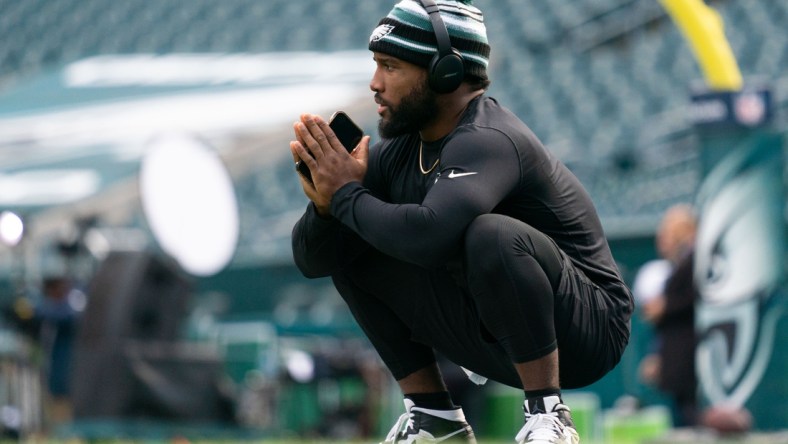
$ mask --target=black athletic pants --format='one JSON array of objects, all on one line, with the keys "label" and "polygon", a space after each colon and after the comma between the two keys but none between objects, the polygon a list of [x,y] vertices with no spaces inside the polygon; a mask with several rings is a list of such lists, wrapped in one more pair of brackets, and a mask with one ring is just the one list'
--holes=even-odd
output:
[{"label": "black athletic pants", "polygon": [[629,338],[621,338],[621,328],[610,328],[623,322],[609,307],[604,292],[579,271],[548,237],[522,222],[506,216],[490,214],[477,217],[466,232],[463,264],[439,269],[427,269],[392,258],[372,248],[349,267],[333,276],[334,283],[361,327],[395,378],[400,379],[434,362],[434,348],[455,363],[481,375],[511,386],[521,388],[521,383],[512,362],[527,362],[547,355],[558,347],[561,384],[563,388],[581,387],[594,382],[616,365]]}]

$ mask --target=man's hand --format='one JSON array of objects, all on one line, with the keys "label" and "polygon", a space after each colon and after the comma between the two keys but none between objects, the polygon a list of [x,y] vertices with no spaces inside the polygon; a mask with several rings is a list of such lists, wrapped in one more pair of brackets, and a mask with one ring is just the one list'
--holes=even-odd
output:
[{"label": "man's hand", "polygon": [[664,314],[666,306],[666,299],[663,294],[645,303],[642,308],[642,312],[644,319],[648,322],[653,324],[658,322]]},{"label": "man's hand", "polygon": [[328,216],[331,199],[336,191],[347,183],[355,181],[362,181],[367,169],[370,136],[364,136],[358,146],[350,154],[342,145],[326,121],[318,116],[309,114],[303,114],[299,122],[294,123],[294,129],[296,140],[290,142],[290,148],[295,162],[301,160],[309,167],[312,177],[311,183],[301,175],[300,179],[306,195],[316,205],[318,212],[321,216]]}]

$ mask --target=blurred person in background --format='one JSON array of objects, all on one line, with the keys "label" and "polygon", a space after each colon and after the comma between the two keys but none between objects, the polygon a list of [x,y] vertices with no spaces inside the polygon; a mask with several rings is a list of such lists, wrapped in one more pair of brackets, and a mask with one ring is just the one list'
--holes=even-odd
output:
[{"label": "blurred person in background", "polygon": [[698,300],[699,294],[693,278],[694,248],[697,225],[696,215],[691,207],[684,205],[669,209],[666,217],[673,226],[672,230],[674,234],[671,261],[674,265],[673,271],[666,282],[662,302],[656,307],[652,307],[650,314],[654,321],[657,333],[661,341],[659,353],[661,363],[658,380],[658,387],[672,398],[674,426],[681,427],[694,426],[697,422],[697,380],[695,368],[695,352],[697,344],[695,329],[695,304]]},{"label": "blurred person in background", "polygon": [[74,290],[71,281],[64,277],[50,277],[44,279],[42,286],[43,299],[35,306],[34,317],[39,326],[38,335],[38,342],[46,358],[44,364],[43,372],[49,397],[49,419],[56,424],[62,423],[71,419],[70,389],[69,384],[71,372],[71,362],[78,318],[78,312],[69,296]]},{"label": "blurred person in background", "polygon": [[[655,245],[658,257],[643,264],[639,269],[635,277],[632,287],[636,307],[644,321],[653,327],[658,317],[664,308],[665,301],[664,294],[665,284],[685,251],[689,248],[694,240],[694,231],[688,224],[688,217],[692,211],[690,205],[681,203],[670,207],[663,215],[657,228],[655,238]],[[644,383],[651,384],[656,384],[659,372],[659,336],[655,335],[647,354],[641,362],[639,374]]]},{"label": "blurred person in background", "polygon": [[303,161],[311,171],[313,182],[301,175],[303,189],[311,202],[293,230],[293,258],[304,275],[311,278],[329,276],[400,386],[406,410],[387,437],[385,443],[440,442],[446,440],[475,443],[475,436],[460,406],[455,405],[440,372],[434,350],[465,369],[480,384],[486,377],[524,390],[524,425],[514,439],[519,443],[577,443],[579,439],[560,391],[592,384],[617,365],[628,342],[633,301],[612,256],[593,203],[579,181],[516,116],[485,95],[490,48],[481,11],[467,1],[439,0],[437,6],[426,1],[402,0],[376,26],[368,43],[377,67],[369,85],[378,104],[380,142],[370,149],[367,135],[350,155],[321,117],[305,113],[294,125],[295,137],[290,146],[294,161]]},{"label": "blurred person in background", "polygon": [[42,357],[40,370],[42,382],[45,386],[44,411],[47,420],[54,425],[71,420],[70,384],[72,357],[78,319],[85,296],[82,292],[76,289],[69,278],[59,275],[54,275],[43,278],[39,288],[31,294],[17,298],[12,305],[3,309],[3,315],[14,327],[18,332],[32,340],[39,349]]},{"label": "blurred person in background", "polygon": [[695,356],[696,341],[694,322],[694,305],[698,297],[697,289],[693,280],[693,254],[697,225],[694,209],[689,204],[678,204],[669,208],[664,215],[657,232],[656,239],[658,253],[664,260],[668,268],[659,271],[665,274],[660,283],[658,278],[649,292],[647,285],[638,285],[638,279],[632,288],[644,319],[655,327],[654,349],[641,361],[640,370],[641,379],[656,386],[671,398],[674,427],[695,426],[697,419]]}]

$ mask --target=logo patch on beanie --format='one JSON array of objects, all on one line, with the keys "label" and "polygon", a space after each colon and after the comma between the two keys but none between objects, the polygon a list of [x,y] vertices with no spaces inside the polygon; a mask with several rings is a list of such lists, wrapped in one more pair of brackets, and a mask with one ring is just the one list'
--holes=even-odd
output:
[{"label": "logo patch on beanie", "polygon": [[380,40],[389,34],[393,31],[395,27],[391,25],[385,24],[381,24],[374,30],[370,38],[370,42],[376,42]]}]

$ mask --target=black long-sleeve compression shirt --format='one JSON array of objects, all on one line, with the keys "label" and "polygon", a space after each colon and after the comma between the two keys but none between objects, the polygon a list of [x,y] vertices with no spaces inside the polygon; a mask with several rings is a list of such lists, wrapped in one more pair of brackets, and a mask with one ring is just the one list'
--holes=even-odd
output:
[{"label": "black long-sleeve compression shirt", "polygon": [[[462,248],[464,231],[474,218],[485,213],[499,213],[521,220],[548,235],[593,282],[625,299],[628,295],[610,251],[599,219],[589,195],[574,175],[559,161],[550,154],[526,125],[492,98],[481,96],[470,103],[457,127],[443,139],[431,143],[423,142],[423,157],[418,133],[381,141],[370,149],[369,167],[363,184],[355,181],[340,188],[332,198],[331,213],[336,220],[319,220],[311,206],[293,230],[293,244],[295,261],[306,276],[329,275],[335,267],[350,263],[352,254],[367,244],[393,257],[426,267],[440,266],[457,257]],[[418,165],[431,166],[437,158],[439,167],[424,175]]]}]

